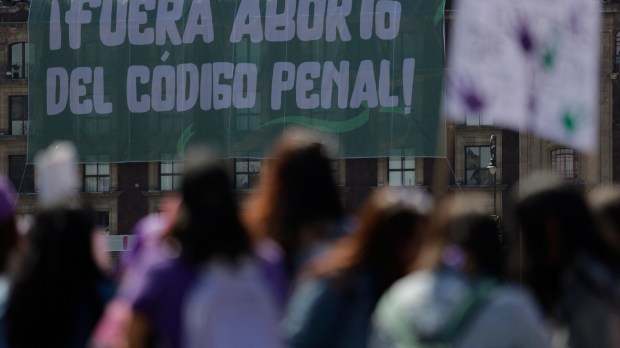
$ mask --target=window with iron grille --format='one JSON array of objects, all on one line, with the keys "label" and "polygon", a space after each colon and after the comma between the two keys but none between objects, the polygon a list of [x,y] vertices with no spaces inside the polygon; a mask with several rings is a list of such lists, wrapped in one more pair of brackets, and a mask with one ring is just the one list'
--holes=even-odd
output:
[{"label": "window with iron grille", "polygon": [[87,156],[87,164],[84,164],[84,192],[105,192],[109,191],[110,177],[110,165],[107,156]]},{"label": "window with iron grille", "polygon": [[93,213],[93,217],[95,224],[96,228],[102,229],[105,233],[109,233],[109,212],[107,211],[96,211]]},{"label": "window with iron grille", "polygon": [[166,134],[179,134],[183,129],[183,123],[184,121],[182,115],[171,113],[160,113],[159,120],[160,132]]},{"label": "window with iron grille", "polygon": [[465,119],[465,125],[468,126],[489,126],[493,125],[492,118],[487,116],[482,113],[479,112],[475,113],[467,113]]},{"label": "window with iron grille", "polygon": [[28,64],[29,48],[29,44],[24,42],[20,42],[11,45],[9,51],[10,57],[9,57],[11,77],[16,78],[26,78],[28,75]]},{"label": "window with iron grille", "polygon": [[9,107],[10,129],[10,135],[28,135],[28,96],[9,96]]},{"label": "window with iron grille", "polygon": [[[261,96],[260,91],[254,90],[250,91],[241,90],[237,91],[233,91],[233,93],[237,94],[236,97],[241,97],[245,99],[251,97],[250,93],[253,93],[255,102],[252,106],[239,108],[236,112],[235,125],[237,131],[251,131],[260,128]],[[244,37],[240,42],[234,45],[234,57],[236,62],[241,63],[248,63],[255,64],[260,70],[261,56],[260,47],[252,43],[249,38]]]},{"label": "window with iron grille", "polygon": [[[254,107],[238,109],[236,117],[236,131],[251,131],[259,129],[261,121],[260,119],[261,105],[261,95],[259,91],[255,92],[256,96]],[[238,91],[237,93],[250,93],[248,92]]]},{"label": "window with iron grille", "polygon": [[577,179],[579,174],[577,164],[578,164],[577,157],[575,150],[570,148],[560,148],[551,151],[551,166],[554,171],[560,175],[567,179]]},{"label": "window with iron grille", "polygon": [[90,135],[106,135],[110,133],[110,118],[105,115],[86,115],[81,119],[81,123],[85,129],[86,133]]},{"label": "window with iron grille", "polygon": [[9,169],[8,171],[9,179],[17,192],[21,193],[34,193],[35,191],[34,166],[31,164],[27,164],[27,157],[24,155],[8,155],[9,163]]},{"label": "window with iron grille", "polygon": [[235,189],[249,189],[253,187],[258,180],[260,172],[261,167],[261,163],[260,159],[252,158],[236,158],[234,163],[235,175]]},{"label": "window with iron grille", "polygon": [[467,146],[465,149],[465,185],[492,185],[492,176],[487,168],[490,162],[491,153],[490,146]]},{"label": "window with iron grille", "polygon": [[616,34],[615,41],[615,70],[616,72],[620,72],[620,32],[619,30]]},{"label": "window with iron grille", "polygon": [[416,179],[415,174],[415,158],[408,156],[401,156],[397,157],[393,156],[388,158],[388,186],[415,186]]},{"label": "window with iron grille", "polygon": [[338,160],[330,160],[330,170],[332,174],[332,176],[335,182],[338,183],[340,182],[339,178],[340,166],[340,161]]},{"label": "window with iron grille", "polygon": [[254,64],[258,67],[260,67],[261,53],[260,46],[257,45],[251,42],[249,38],[246,36],[233,46],[234,52],[235,62],[242,63],[250,63]]},{"label": "window with iron grille", "polygon": [[180,188],[182,173],[182,162],[173,154],[162,154],[162,160],[159,164],[159,168],[160,190],[164,191],[177,190]]}]

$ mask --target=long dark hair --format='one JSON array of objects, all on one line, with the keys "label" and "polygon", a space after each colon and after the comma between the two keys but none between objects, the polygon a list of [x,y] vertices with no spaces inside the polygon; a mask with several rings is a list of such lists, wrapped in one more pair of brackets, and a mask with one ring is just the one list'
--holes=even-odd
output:
[{"label": "long dark hair", "polygon": [[7,334],[9,345],[16,348],[27,347],[73,347],[85,344],[89,334],[102,312],[104,306],[98,291],[99,281],[105,277],[97,266],[92,253],[92,235],[95,230],[91,212],[81,200],[71,198],[44,208],[35,214],[34,223],[29,233],[30,248],[21,270],[11,291],[7,311]]},{"label": "long dark hair", "polygon": [[[343,214],[343,208],[332,172],[327,148],[315,134],[297,129],[286,133],[276,146],[273,155],[274,159],[270,162],[266,175],[261,177],[261,184],[259,189],[246,210],[248,225],[256,237],[272,237],[283,247],[289,272],[293,267],[293,257],[299,251],[301,230],[313,224],[340,220]],[[315,229],[316,232],[326,234],[328,231]],[[325,237],[319,234],[318,239]]]},{"label": "long dark hair", "polygon": [[533,290],[544,310],[551,314],[565,290],[563,282],[567,271],[574,269],[576,257],[580,255],[587,255],[617,270],[620,265],[617,251],[605,242],[598,230],[593,214],[586,201],[583,189],[575,184],[552,177],[541,176],[533,178],[521,187],[522,194],[516,207],[516,213],[523,237],[528,264],[524,271],[524,279]]},{"label": "long dark hair", "polygon": [[17,197],[16,193],[10,182],[4,176],[0,175],[0,274],[4,273],[9,271],[9,264],[12,255],[18,243],[18,238],[15,213],[15,208]]},{"label": "long dark hair", "polygon": [[196,164],[188,164],[182,180],[182,201],[172,228],[172,234],[181,244],[181,257],[190,263],[196,265],[208,260],[214,256],[222,256],[233,262],[239,257],[250,253],[250,238],[241,224],[236,200],[228,173],[222,166],[209,158],[209,154],[200,150],[195,150],[194,157],[205,156],[202,160],[198,159]]},{"label": "long dark hair", "polygon": [[[596,189],[589,194],[589,203],[592,208],[602,239],[615,250],[620,250],[620,188],[613,186],[603,186]],[[620,263],[616,263],[616,268],[620,270]]]},{"label": "long dark hair", "polygon": [[0,274],[4,273],[8,271],[11,255],[18,243],[18,237],[15,217],[11,216],[5,221],[0,223]]},{"label": "long dark hair", "polygon": [[[379,294],[383,293],[395,281],[408,273],[411,263],[415,258],[419,246],[420,236],[427,222],[429,208],[424,201],[417,204],[410,200],[405,200],[407,193],[386,189],[371,194],[358,213],[359,227],[352,233],[338,242],[327,252],[309,266],[304,276],[332,277],[347,276],[349,271],[358,270],[368,271],[374,276]],[[410,192],[409,195],[422,194]]]}]

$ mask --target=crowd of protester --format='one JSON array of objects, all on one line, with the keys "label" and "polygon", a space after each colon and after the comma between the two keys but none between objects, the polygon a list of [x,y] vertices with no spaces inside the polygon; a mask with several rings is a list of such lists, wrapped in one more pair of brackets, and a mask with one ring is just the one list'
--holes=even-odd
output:
[{"label": "crowd of protester", "polygon": [[181,190],[162,205],[163,212],[145,217],[134,227],[135,243],[122,258],[118,274],[109,274],[88,205],[74,192],[40,204],[28,231],[18,232],[15,215],[17,195],[6,179],[0,177],[0,348],[63,347],[125,348],[130,347],[177,348],[229,348],[498,347],[605,348],[620,347],[620,189],[608,187],[585,192],[583,187],[546,174],[524,180],[513,193],[513,210],[504,212],[514,222],[502,236],[483,199],[458,193],[435,202],[429,194],[419,190],[376,189],[356,213],[346,214],[331,170],[330,145],[316,135],[300,130],[286,132],[276,145],[257,187],[242,205],[234,191],[229,172],[208,150],[198,148],[186,154]]}]

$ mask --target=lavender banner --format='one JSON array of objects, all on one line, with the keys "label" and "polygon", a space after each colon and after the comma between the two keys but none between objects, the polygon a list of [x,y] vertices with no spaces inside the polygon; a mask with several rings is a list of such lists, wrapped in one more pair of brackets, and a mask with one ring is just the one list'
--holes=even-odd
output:
[{"label": "lavender banner", "polygon": [[494,124],[523,131],[529,130],[538,135],[583,151],[593,151],[597,148],[599,125],[598,111],[599,99],[599,60],[601,0],[521,0],[517,1],[501,0],[461,0],[457,9],[452,41],[446,103],[448,116],[456,121],[464,121],[470,114],[481,114]]}]

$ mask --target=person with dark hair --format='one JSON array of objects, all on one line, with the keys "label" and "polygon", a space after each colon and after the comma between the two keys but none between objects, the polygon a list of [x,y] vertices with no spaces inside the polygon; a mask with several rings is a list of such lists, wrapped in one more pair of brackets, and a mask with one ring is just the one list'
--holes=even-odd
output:
[{"label": "person with dark hair", "polygon": [[0,176],[0,348],[6,348],[7,346],[5,329],[6,331],[5,314],[9,293],[11,279],[10,272],[10,265],[13,253],[18,243],[18,238],[15,215],[15,208],[17,197],[16,192],[8,180],[4,176]]},{"label": "person with dark hair", "polygon": [[[326,140],[307,130],[293,129],[286,132],[276,145],[268,164],[268,171],[261,176],[259,188],[244,209],[246,224],[257,242],[259,254],[269,244],[269,240],[275,241],[284,252],[283,261],[284,271],[287,278],[284,282],[293,280],[299,269],[314,256],[325,249],[326,242],[339,233],[340,226],[344,213],[337,186],[333,176]],[[277,269],[266,275],[273,279],[272,284],[282,282]],[[286,297],[287,290],[285,285],[275,291],[282,297]]]},{"label": "person with dark hair", "polygon": [[66,197],[43,207],[35,214],[34,223],[29,233],[29,249],[11,292],[7,312],[7,335],[10,348],[48,347],[71,348],[85,347],[91,334],[108,300],[113,296],[114,290],[113,284],[103,273],[95,261],[93,250],[93,239],[95,227],[91,212],[80,199],[73,197]]},{"label": "person with dark hair", "polygon": [[0,275],[6,275],[9,270],[9,263],[11,258],[11,254],[16,246],[18,241],[18,236],[16,224],[15,211],[17,199],[16,193],[11,184],[4,176],[0,176]]},{"label": "person with dark hair", "polygon": [[504,283],[504,256],[497,230],[495,219],[482,209],[486,202],[470,197],[455,196],[442,202],[429,222],[429,227],[424,234],[418,259],[414,264],[414,272],[394,284],[381,298],[374,315],[372,332],[369,346],[379,348],[445,346],[469,348],[480,347],[515,348],[548,347],[549,341],[542,318],[533,302],[527,294],[518,288]]},{"label": "person with dark hair", "polygon": [[620,188],[616,186],[601,186],[589,193],[588,198],[589,205],[592,209],[596,221],[599,228],[598,231],[605,243],[615,250],[620,251]]},{"label": "person with dark hair", "polygon": [[421,193],[384,190],[373,194],[359,212],[360,223],[357,230],[336,243],[327,251],[309,264],[302,273],[299,287],[295,291],[289,304],[283,323],[287,343],[293,348],[306,347],[326,348],[333,347],[366,347],[367,334],[370,326],[370,318],[377,302],[384,291],[395,281],[406,274],[419,246],[419,234],[425,223],[430,204]]},{"label": "person with dark hair", "polygon": [[[250,239],[239,219],[236,200],[228,174],[224,168],[208,158],[208,154],[198,151],[187,155],[181,189],[182,199],[172,226],[171,236],[179,248],[179,255],[151,268],[142,287],[132,305],[134,314],[130,324],[128,343],[130,347],[147,347],[150,338],[159,347],[179,347],[186,343],[184,338],[185,328],[188,324],[183,318],[187,316],[186,311],[186,303],[191,296],[204,268],[210,270],[214,264],[221,269],[242,269],[246,258],[250,258],[252,252]],[[216,284],[207,283],[206,291],[216,288]],[[213,275],[206,272],[207,277]],[[205,326],[204,331],[210,332]]]},{"label": "person with dark hair", "polygon": [[562,332],[568,331],[568,344],[571,348],[592,347],[617,347],[620,343],[620,259],[617,246],[605,240],[588,205],[581,187],[552,176],[541,175],[532,178],[520,184],[520,192],[516,206],[516,214],[523,239],[524,251],[522,268],[524,281],[533,291],[540,304],[557,329],[555,335],[559,340]]}]

